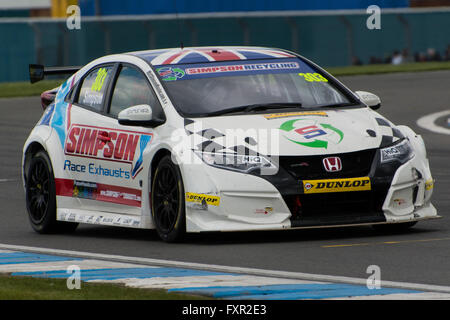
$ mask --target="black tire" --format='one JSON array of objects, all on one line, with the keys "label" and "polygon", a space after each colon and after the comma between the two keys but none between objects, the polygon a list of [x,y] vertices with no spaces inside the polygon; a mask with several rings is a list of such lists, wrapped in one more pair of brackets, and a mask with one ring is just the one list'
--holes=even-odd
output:
[{"label": "black tire", "polygon": [[151,207],[152,217],[158,234],[163,241],[168,242],[178,242],[184,238],[186,231],[184,188],[180,169],[171,159],[170,155],[163,157],[159,163],[152,178],[151,201]]},{"label": "black tire", "polygon": [[48,233],[67,232],[73,232],[79,224],[75,223],[56,221],[56,196],[54,175],[50,160],[46,152],[40,150],[31,159],[26,179],[26,203],[29,219],[32,227],[36,232],[44,234]]},{"label": "black tire", "polygon": [[372,225],[373,229],[378,230],[376,231],[391,232],[403,232],[411,228],[418,223],[415,221],[413,222],[406,222],[402,223],[388,224]]}]

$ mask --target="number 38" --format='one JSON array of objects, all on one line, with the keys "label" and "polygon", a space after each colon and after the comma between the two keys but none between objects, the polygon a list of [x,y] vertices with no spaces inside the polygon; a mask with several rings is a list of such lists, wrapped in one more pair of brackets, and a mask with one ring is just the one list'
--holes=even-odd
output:
[{"label": "number 38", "polygon": [[303,76],[306,81],[311,82],[328,82],[328,80],[320,74],[318,73],[300,73],[297,75],[302,76]]}]

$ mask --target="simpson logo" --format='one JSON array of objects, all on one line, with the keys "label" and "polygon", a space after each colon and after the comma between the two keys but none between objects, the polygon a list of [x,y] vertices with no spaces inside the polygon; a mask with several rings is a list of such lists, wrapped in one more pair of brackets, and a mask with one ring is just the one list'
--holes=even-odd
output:
[{"label": "simpson logo", "polygon": [[269,70],[276,70],[295,69],[299,69],[299,64],[295,62],[289,62],[287,63],[272,63],[250,64],[236,65],[218,66],[210,67],[192,68],[188,68],[185,70],[187,75],[194,74],[205,74],[212,73],[233,72],[246,71]]},{"label": "simpson logo", "polygon": [[303,190],[305,194],[318,193],[340,192],[359,191],[366,191],[371,190],[371,183],[369,177],[363,177],[359,178],[334,179],[316,180],[303,180]]},{"label": "simpson logo", "polygon": [[189,202],[201,203],[206,202],[206,204],[210,205],[219,206],[220,202],[220,198],[221,197],[204,194],[191,193],[187,192],[186,195],[186,201]]},{"label": "simpson logo", "polygon": [[152,138],[152,134],[146,134],[138,132],[126,131],[73,124],[70,128],[65,143],[65,154],[70,156],[94,158],[108,161],[112,161],[130,163],[132,167],[131,171],[133,178],[137,175],[140,170],[142,165],[143,151]]}]

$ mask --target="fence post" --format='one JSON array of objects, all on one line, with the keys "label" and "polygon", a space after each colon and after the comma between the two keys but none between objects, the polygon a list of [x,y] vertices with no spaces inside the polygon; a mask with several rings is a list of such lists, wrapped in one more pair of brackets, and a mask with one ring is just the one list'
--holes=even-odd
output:
[{"label": "fence post", "polygon": [[155,48],[155,34],[152,26],[150,22],[148,21],[143,21],[144,28],[148,31],[148,49],[152,49]]},{"label": "fence post", "polygon": [[346,29],[347,39],[347,46],[349,54],[349,65],[352,65],[353,63],[354,54],[353,43],[353,32],[351,24],[348,19],[344,16],[340,16],[340,19],[341,21],[344,25]]},{"label": "fence post", "polygon": [[289,17],[287,17],[286,20],[291,30],[291,50],[295,52],[299,52],[299,37],[298,26],[296,22],[293,18]]},{"label": "fence post", "polygon": [[193,24],[190,20],[184,20],[185,24],[190,33],[191,42],[191,46],[195,47],[196,46],[198,45],[198,35],[197,30]]},{"label": "fence post", "polygon": [[[62,38],[62,42],[61,40],[58,47],[58,65],[64,65],[64,66],[69,64],[69,58],[70,52],[68,35],[68,30],[66,27],[65,23],[61,24],[58,22],[56,22],[57,25],[62,34],[61,36]],[[60,61],[59,60],[61,56],[62,58],[62,62]]]},{"label": "fence post", "polygon": [[406,49],[407,49],[409,54],[411,54],[412,43],[411,30],[410,26],[408,22],[404,17],[403,15],[399,14],[398,13],[397,18],[400,22],[404,28],[405,40],[406,45]]},{"label": "fence post", "polygon": [[246,46],[248,46],[250,42],[250,33],[248,25],[245,20],[241,18],[237,18],[237,20],[239,24],[242,29],[243,39],[243,44]]},{"label": "fence post", "polygon": [[99,21],[99,25],[102,30],[103,28],[104,34],[104,42],[105,52],[106,54],[110,54],[111,52],[111,43],[110,30],[108,26],[103,21]]},{"label": "fence post", "polygon": [[37,24],[38,23],[32,22],[28,22],[31,27],[33,31],[34,35],[35,53],[36,63],[45,65],[42,44],[42,33],[40,29]]}]

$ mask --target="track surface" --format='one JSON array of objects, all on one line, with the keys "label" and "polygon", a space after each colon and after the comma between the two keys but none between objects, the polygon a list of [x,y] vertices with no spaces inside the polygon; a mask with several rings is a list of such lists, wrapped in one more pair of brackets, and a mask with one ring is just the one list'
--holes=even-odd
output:
[{"label": "track surface", "polygon": [[369,276],[366,272],[368,265],[378,265],[381,269],[381,280],[399,281],[450,286],[450,135],[433,133],[416,125],[416,120],[424,115],[450,109],[450,71],[346,77],[340,79],[353,90],[366,90],[378,94],[384,103],[379,112],[397,124],[406,124],[422,135],[425,141],[433,175],[436,180],[433,201],[443,219],[422,222],[408,232],[392,234],[377,232],[368,227],[359,227],[312,230],[295,230],[279,232],[261,232],[190,235],[184,244],[167,244],[160,241],[154,231],[97,226],[81,225],[75,233],[67,235],[40,235],[33,232],[28,222],[25,206],[24,194],[20,178],[20,166],[23,144],[31,129],[40,117],[42,111],[38,97],[28,98],[0,99],[0,243],[113,254],[161,259],[276,270],[365,278]]}]

